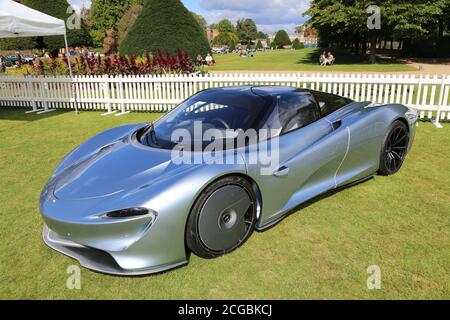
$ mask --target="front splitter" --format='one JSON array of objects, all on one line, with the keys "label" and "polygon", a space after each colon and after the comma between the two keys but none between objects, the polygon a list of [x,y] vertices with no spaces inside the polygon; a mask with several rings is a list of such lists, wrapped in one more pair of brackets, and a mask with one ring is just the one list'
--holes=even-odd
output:
[{"label": "front splitter", "polygon": [[187,264],[187,261],[181,261],[173,264],[165,265],[142,269],[124,269],[120,267],[111,255],[104,251],[84,246],[67,239],[54,232],[44,224],[43,231],[43,240],[46,245],[55,250],[78,261],[81,266],[93,271],[107,274],[123,276],[138,276],[159,273],[183,266]]}]

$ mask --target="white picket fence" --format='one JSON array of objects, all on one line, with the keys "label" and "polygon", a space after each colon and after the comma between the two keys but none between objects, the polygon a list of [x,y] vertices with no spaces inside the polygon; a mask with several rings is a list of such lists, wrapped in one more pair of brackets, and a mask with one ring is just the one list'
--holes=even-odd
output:
[{"label": "white picket fence", "polygon": [[166,112],[193,94],[203,89],[240,85],[282,85],[319,90],[344,96],[359,101],[369,101],[382,104],[391,103],[400,103],[417,108],[421,119],[450,120],[450,76],[385,75],[381,74],[267,74],[211,74],[205,75],[130,76],[83,76],[72,79],[67,77],[0,77],[0,106],[14,106],[32,108],[31,112],[48,112],[56,109],[65,108],[87,110],[103,110],[107,113],[119,115],[134,111]]}]

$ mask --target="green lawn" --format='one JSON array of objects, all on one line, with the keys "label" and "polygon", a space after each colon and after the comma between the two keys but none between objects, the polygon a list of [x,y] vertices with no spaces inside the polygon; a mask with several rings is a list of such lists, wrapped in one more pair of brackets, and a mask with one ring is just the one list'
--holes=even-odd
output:
[{"label": "green lawn", "polygon": [[[121,117],[102,117],[96,112],[84,112],[78,116],[71,112],[57,112],[44,115],[24,115],[23,110],[0,108],[0,298],[43,299],[64,298],[160,299],[175,298],[200,299],[251,299],[341,298],[394,299],[436,298],[449,299],[450,292],[450,125],[439,130],[429,123],[421,123],[413,150],[400,173],[392,177],[379,177],[317,202],[286,219],[274,228],[262,233],[255,233],[245,245],[234,253],[215,260],[204,260],[192,255],[188,266],[164,274],[133,278],[108,276],[81,269],[81,290],[66,290],[67,267],[77,262],[46,247],[41,240],[42,220],[38,211],[38,202],[41,189],[62,157],[80,143],[98,132],[120,124],[149,121],[159,116],[155,114],[134,113]],[[382,290],[369,291],[366,286],[367,267],[374,264],[380,266],[382,273]]]},{"label": "green lawn", "polygon": [[387,61],[381,60],[376,64],[371,64],[362,58],[351,55],[345,50],[332,50],[336,58],[336,63],[334,66],[322,67],[319,64],[319,58],[323,49],[306,48],[301,50],[281,50],[261,52],[257,52],[253,58],[242,58],[237,54],[215,55],[216,62],[216,66],[209,68],[210,71],[294,71],[303,72],[301,71],[347,72],[402,72],[417,70],[411,66],[393,61]]}]

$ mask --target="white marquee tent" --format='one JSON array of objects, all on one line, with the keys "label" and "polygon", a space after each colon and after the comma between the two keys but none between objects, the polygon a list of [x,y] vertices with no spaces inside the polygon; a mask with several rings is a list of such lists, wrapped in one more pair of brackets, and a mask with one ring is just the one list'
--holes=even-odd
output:
[{"label": "white marquee tent", "polygon": [[66,35],[66,30],[64,21],[45,14],[30,8],[11,0],[0,0],[0,38],[23,37],[38,36],[61,35]]},{"label": "white marquee tent", "polygon": [[[67,56],[69,58],[70,54],[68,48],[66,28],[64,21],[35,10],[11,0],[0,0],[0,38],[26,37],[35,36],[45,36],[60,35],[64,36]],[[68,59],[70,76],[73,78],[72,67],[69,59]]]}]

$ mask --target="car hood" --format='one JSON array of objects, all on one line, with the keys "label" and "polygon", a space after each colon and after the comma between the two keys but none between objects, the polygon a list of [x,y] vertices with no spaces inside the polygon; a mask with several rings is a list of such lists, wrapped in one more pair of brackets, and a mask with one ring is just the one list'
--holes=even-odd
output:
[{"label": "car hood", "polygon": [[172,161],[170,151],[144,147],[130,142],[128,138],[115,142],[100,149],[68,167],[54,177],[54,188],[53,193],[56,198],[62,200],[68,200],[91,199],[108,197],[130,191],[143,186],[148,186],[156,182],[157,180],[180,171],[186,166],[175,165]]}]

